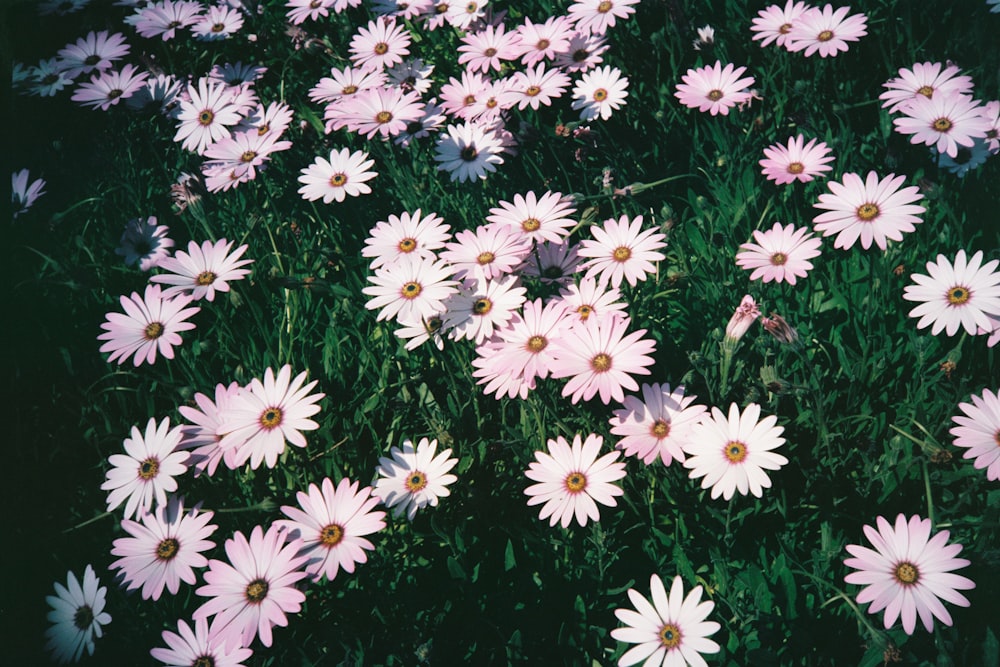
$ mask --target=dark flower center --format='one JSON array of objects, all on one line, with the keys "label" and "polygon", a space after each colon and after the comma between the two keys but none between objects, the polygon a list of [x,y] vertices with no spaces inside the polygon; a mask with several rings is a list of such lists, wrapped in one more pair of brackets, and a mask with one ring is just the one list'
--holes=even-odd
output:
[{"label": "dark flower center", "polygon": [[384,43],[385,42],[380,42],[375,45],[373,49],[375,54],[380,55],[384,55],[388,50],[388,44]]},{"label": "dark flower center", "polygon": [[212,285],[216,279],[218,275],[210,271],[204,271],[197,276],[195,280],[196,285],[201,286],[205,286]]},{"label": "dark flower center", "polygon": [[159,543],[156,549],[156,557],[160,560],[171,560],[176,556],[179,549],[179,542],[173,538],[166,538]]},{"label": "dark flower center", "polygon": [[152,322],[147,325],[144,330],[144,337],[148,340],[155,340],[164,334],[164,327],[162,323],[158,322]]},{"label": "dark flower center", "polygon": [[799,174],[803,173],[805,169],[804,165],[800,162],[791,162],[787,168],[787,172],[791,174]]},{"label": "dark flower center", "polygon": [[878,217],[880,213],[880,209],[876,204],[870,203],[866,203],[857,208],[856,214],[859,219],[866,222],[871,221]]},{"label": "dark flower center", "polygon": [[465,161],[470,162],[476,160],[478,153],[477,149],[473,146],[465,146],[460,152],[460,158]]},{"label": "dark flower center", "polygon": [[630,259],[632,255],[632,252],[630,248],[623,246],[615,248],[612,254],[614,260],[618,262],[624,262]]},{"label": "dark flower center", "polygon": [[491,312],[493,305],[492,301],[488,298],[483,297],[474,302],[472,311],[476,315],[484,315]]},{"label": "dark flower center", "polygon": [[257,579],[248,584],[245,590],[245,596],[248,602],[254,604],[258,604],[264,600],[268,594],[269,588],[268,582],[262,579]]},{"label": "dark flower center", "polygon": [[967,288],[962,286],[953,286],[948,292],[947,297],[949,305],[958,306],[962,305],[969,301],[972,292]]},{"label": "dark flower center", "polygon": [[270,407],[260,414],[259,422],[262,427],[269,430],[273,429],[282,423],[283,413],[279,407]]},{"label": "dark flower center", "polygon": [[917,583],[920,577],[919,572],[915,565],[907,562],[902,562],[897,566],[894,574],[898,582],[905,585],[911,585]]},{"label": "dark flower center", "polygon": [[411,493],[416,493],[422,490],[427,486],[428,482],[426,475],[420,471],[412,471],[404,483],[406,490]]},{"label": "dark flower center", "polygon": [[74,615],[73,622],[75,627],[82,631],[88,630],[94,621],[94,615],[91,607],[87,605],[83,605],[77,609]]},{"label": "dark flower center", "polygon": [[736,464],[743,462],[747,455],[746,447],[742,442],[736,441],[731,441],[726,444],[724,453],[729,462]]},{"label": "dark flower center", "polygon": [[204,126],[210,125],[214,119],[214,112],[208,109],[207,109],[200,112],[198,119],[200,124]]},{"label": "dark flower center", "polygon": [[712,101],[717,101],[721,99],[724,95],[723,91],[717,89],[713,89],[707,94],[707,98]]},{"label": "dark flower center", "polygon": [[526,345],[527,350],[533,353],[537,353],[543,350],[547,347],[548,343],[547,339],[543,336],[539,335],[534,335],[529,338]]},{"label": "dark flower center", "polygon": [[932,124],[932,128],[936,131],[944,133],[949,131],[953,126],[952,122],[947,118],[943,117],[935,120]]},{"label": "dark flower center", "polygon": [[781,252],[777,252],[772,255],[770,260],[772,264],[776,266],[780,266],[784,265],[787,261],[787,256]]},{"label": "dark flower center", "polygon": [[159,465],[159,461],[154,458],[150,458],[141,462],[138,470],[138,474],[140,478],[147,481],[157,476]]},{"label": "dark flower center", "polygon": [[587,484],[587,477],[581,472],[572,472],[565,479],[565,488],[571,493],[578,493],[584,490]]},{"label": "dark flower center", "polygon": [[612,359],[607,353],[599,353],[593,357],[591,361],[591,368],[596,372],[600,373],[608,371],[611,367],[612,363]]},{"label": "dark flower center", "polygon": [[821,42],[825,42],[829,41],[834,38],[834,33],[829,30],[824,30],[817,36],[817,40]]},{"label": "dark flower center", "polygon": [[682,636],[679,627],[673,624],[665,624],[659,633],[659,636],[662,646],[669,650],[675,648],[680,645]]},{"label": "dark flower center", "polygon": [[421,294],[422,288],[420,284],[415,282],[408,282],[402,288],[401,293],[404,298],[411,299],[415,298]]},{"label": "dark flower center", "polygon": [[344,537],[344,530],[340,525],[334,524],[329,524],[320,530],[320,542],[326,547],[331,548],[341,542]]},{"label": "dark flower center", "polygon": [[670,424],[666,421],[662,419],[658,419],[653,424],[651,428],[651,434],[658,439],[666,438],[670,432]]},{"label": "dark flower center", "polygon": [[603,88],[599,88],[593,92],[592,98],[597,102],[601,102],[607,99],[608,95],[607,91]]},{"label": "dark flower center", "polygon": [[400,252],[407,253],[414,251],[417,247],[417,243],[415,239],[411,238],[404,238],[399,242],[397,247]]},{"label": "dark flower center", "polygon": [[336,173],[330,177],[330,184],[336,187],[340,187],[344,186],[347,182],[347,176],[342,173]]},{"label": "dark flower center", "polygon": [[84,59],[83,62],[84,65],[91,66],[95,65],[100,62],[101,59],[99,55],[95,54],[91,54]]}]

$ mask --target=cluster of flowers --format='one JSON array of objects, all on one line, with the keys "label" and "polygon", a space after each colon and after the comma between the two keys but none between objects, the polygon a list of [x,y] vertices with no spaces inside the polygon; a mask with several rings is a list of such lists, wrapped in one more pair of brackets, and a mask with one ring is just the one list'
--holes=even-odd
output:
[{"label": "cluster of flowers", "polygon": [[851,7],[834,8],[830,3],[821,8],[812,6],[800,1],[788,0],[784,6],[772,5],[758,12],[758,16],[752,20],[753,40],[761,40],[761,45],[766,46],[773,42],[791,52],[803,52],[808,57],[818,52],[821,58],[832,57],[849,49],[847,42],[854,42],[867,34],[867,17],[863,14],[848,15]]}]

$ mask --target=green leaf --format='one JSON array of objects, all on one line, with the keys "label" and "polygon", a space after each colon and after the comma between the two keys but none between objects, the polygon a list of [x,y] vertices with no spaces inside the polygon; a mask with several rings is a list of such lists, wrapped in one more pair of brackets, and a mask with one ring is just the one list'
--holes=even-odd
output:
[{"label": "green leaf", "polygon": [[516,567],[516,562],[512,542],[508,538],[505,550],[504,559],[504,567],[505,571],[510,571]]},{"label": "green leaf", "polygon": [[447,568],[452,578],[458,580],[465,580],[467,576],[464,570],[455,557],[449,556],[447,559]]},{"label": "green leaf", "polygon": [[985,639],[983,643],[983,663],[984,667],[1000,667],[1000,644],[997,639],[991,628],[987,626]]}]

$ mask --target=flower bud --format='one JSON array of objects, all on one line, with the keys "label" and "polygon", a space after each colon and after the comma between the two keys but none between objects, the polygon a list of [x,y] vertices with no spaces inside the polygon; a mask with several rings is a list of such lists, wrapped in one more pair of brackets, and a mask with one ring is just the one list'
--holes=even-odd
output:
[{"label": "flower bud", "polygon": [[798,335],[794,328],[791,327],[784,318],[777,314],[772,312],[770,319],[766,317],[761,318],[761,323],[764,329],[780,342],[788,344],[798,341]]},{"label": "flower bud", "polygon": [[740,304],[736,309],[726,327],[726,338],[734,342],[739,340],[748,330],[752,324],[760,315],[760,311],[754,299],[749,295],[745,295]]}]

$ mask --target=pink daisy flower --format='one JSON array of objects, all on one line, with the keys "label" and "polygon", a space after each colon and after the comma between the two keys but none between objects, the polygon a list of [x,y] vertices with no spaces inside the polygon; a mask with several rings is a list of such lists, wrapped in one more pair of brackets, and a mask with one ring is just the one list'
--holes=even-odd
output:
[{"label": "pink daisy flower", "polygon": [[507,32],[503,23],[496,26],[487,25],[484,30],[465,34],[461,39],[461,44],[458,48],[459,55],[458,63],[467,67],[470,72],[480,71],[486,73],[492,69],[498,72],[502,71],[502,62],[513,60],[519,56],[516,47],[519,40],[518,32]]},{"label": "pink daisy flower", "polygon": [[182,141],[183,148],[201,154],[208,145],[223,138],[230,136],[230,127],[240,122],[241,118],[238,107],[232,103],[232,95],[225,84],[215,83],[204,77],[198,80],[197,88],[192,84],[188,84],[187,99],[181,99],[177,130],[174,141]]},{"label": "pink daisy flower", "polygon": [[609,48],[606,37],[602,35],[596,35],[580,32],[574,32],[566,49],[556,54],[555,65],[565,72],[586,71],[598,66],[603,62],[602,54]]},{"label": "pink daisy flower", "polygon": [[557,69],[546,69],[544,63],[540,63],[534,67],[523,71],[516,72],[511,78],[510,91],[520,110],[530,107],[537,110],[540,105],[550,106],[552,100],[561,96],[570,83],[570,78]]},{"label": "pink daisy flower", "polygon": [[408,58],[386,70],[390,84],[401,89],[405,92],[414,92],[420,95],[426,94],[434,83],[431,75],[435,69],[434,65],[428,64],[421,58]]},{"label": "pink daisy flower", "polygon": [[132,64],[126,64],[120,72],[111,70],[95,74],[88,83],[82,83],[73,94],[72,101],[104,111],[133,95],[137,91],[144,87],[144,83],[148,76],[147,72],[138,71]]},{"label": "pink daisy flower", "polygon": [[11,180],[11,206],[14,219],[26,212],[45,192],[46,180],[39,178],[29,182],[29,169],[23,169],[12,173]]},{"label": "pink daisy flower", "polygon": [[240,30],[245,22],[240,11],[231,7],[221,6],[210,6],[208,10],[192,27],[192,32],[196,39],[207,41],[225,40]]},{"label": "pink daisy flower", "polygon": [[864,586],[855,599],[860,604],[871,603],[867,611],[873,615],[885,609],[884,627],[889,630],[900,617],[905,632],[912,635],[918,615],[927,631],[932,632],[935,617],[949,627],[953,620],[941,600],[965,607],[971,603],[958,591],[976,588],[974,582],[952,572],[971,564],[968,560],[956,557],[962,550],[962,544],[947,544],[950,531],[940,531],[931,538],[932,522],[915,515],[908,519],[899,513],[894,526],[881,516],[876,519],[877,530],[865,524],[863,531],[875,549],[853,544],[845,546],[852,558],[845,559],[845,565],[858,571],[845,575],[845,582]]},{"label": "pink daisy flower", "polygon": [[932,98],[937,95],[964,94],[971,94],[974,85],[970,76],[959,75],[960,69],[954,65],[943,66],[940,62],[914,63],[911,69],[900,68],[897,76],[882,84],[887,90],[879,95],[883,108],[888,107],[890,113],[895,113],[917,97]]},{"label": "pink daisy flower", "polygon": [[[482,378],[491,375],[499,375],[501,370],[530,383],[536,378],[544,378],[549,375],[553,359],[552,352],[553,342],[562,335],[562,330],[566,325],[564,304],[555,300],[544,305],[540,298],[524,304],[522,315],[513,319],[508,326],[498,332],[500,341],[494,354],[489,356],[489,364],[475,364],[480,370],[474,371],[473,376]],[[491,393],[488,387],[485,393]],[[478,383],[485,383],[481,378]]]},{"label": "pink daisy flower", "polygon": [[797,228],[792,224],[784,226],[777,222],[769,231],[754,230],[753,235],[756,243],[742,243],[736,257],[736,264],[745,270],[752,270],[750,280],[762,279],[764,283],[774,281],[779,283],[786,281],[793,286],[798,278],[804,278],[814,266],[809,260],[820,255],[821,240],[810,233],[807,228]]},{"label": "pink daisy flower", "polygon": [[552,61],[558,52],[562,52],[569,48],[570,38],[574,31],[571,22],[564,16],[553,16],[546,19],[545,23],[537,24],[533,23],[529,18],[525,18],[523,24],[517,28],[518,39],[514,47],[516,54],[524,65],[530,68],[544,60]]},{"label": "pink daisy flower", "polygon": [[365,182],[377,177],[377,172],[368,171],[374,164],[374,160],[368,159],[368,153],[363,151],[350,152],[347,148],[331,151],[329,160],[317,156],[313,164],[301,170],[298,181],[304,185],[297,191],[307,201],[323,200],[326,205],[333,201],[342,202],[348,196],[356,196],[372,193],[371,187]]},{"label": "pink daisy flower", "polygon": [[520,285],[516,276],[506,275],[494,280],[476,279],[467,282],[445,302],[445,326],[455,340],[472,339],[477,345],[494,335],[494,331],[504,326],[515,315],[515,311],[523,304],[526,298],[526,289]]},{"label": "pink daisy flower", "polygon": [[678,84],[675,95],[681,103],[690,108],[695,108],[703,112],[708,111],[713,116],[718,114],[727,115],[731,107],[747,102],[751,97],[751,93],[746,89],[755,82],[754,77],[740,78],[746,70],[745,66],[736,68],[733,64],[727,64],[724,68],[719,60],[713,65],[689,70],[682,77],[682,83]]},{"label": "pink daisy flower", "polygon": [[580,526],[586,526],[588,520],[599,521],[600,517],[598,503],[610,507],[617,506],[616,497],[625,494],[620,487],[612,483],[626,476],[625,464],[617,461],[621,452],[613,451],[598,458],[603,440],[599,435],[589,434],[584,441],[577,433],[571,446],[562,436],[547,441],[548,452],[535,451],[535,461],[530,464],[525,476],[536,483],[525,489],[524,493],[529,496],[527,504],[531,506],[543,504],[538,518],[542,520],[549,519],[550,527],[560,523],[564,529],[575,519]]},{"label": "pink daisy flower", "polygon": [[583,277],[578,284],[572,283],[561,290],[558,301],[564,304],[568,315],[578,322],[585,322],[591,317],[600,320],[610,317],[626,316],[625,310],[628,305],[617,300],[621,298],[620,291],[592,277]]},{"label": "pink daisy flower", "polygon": [[106,479],[100,488],[109,492],[107,499],[109,513],[125,502],[124,519],[151,511],[155,499],[156,506],[166,505],[168,492],[177,491],[176,477],[184,474],[187,469],[188,451],[178,450],[182,436],[182,426],[170,427],[170,419],[166,418],[158,424],[152,417],[148,422],[144,434],[134,425],[131,430],[131,436],[123,441],[125,454],[113,454],[107,459],[112,467],[106,474]]},{"label": "pink daisy flower", "polygon": [[635,12],[633,5],[638,4],[639,0],[578,0],[568,7],[569,18],[573,21],[575,27],[579,32],[593,34],[602,35],[611,27],[615,27],[617,18],[625,19]]},{"label": "pink daisy flower", "polygon": [[254,260],[240,259],[249,246],[243,244],[231,253],[233,242],[221,238],[218,242],[204,241],[200,246],[194,241],[189,242],[188,251],[177,251],[173,257],[164,259],[159,266],[165,273],[152,276],[150,281],[172,285],[163,292],[164,297],[188,293],[196,300],[205,299],[213,301],[217,291],[227,293],[230,289],[228,281],[240,280],[250,273],[249,269],[239,268],[252,263]]},{"label": "pink daisy flower", "polygon": [[534,249],[521,268],[521,274],[536,277],[544,284],[565,285],[571,283],[575,275],[580,269],[581,261],[579,254],[580,244],[556,243],[545,241],[536,244]]},{"label": "pink daisy flower", "polygon": [[272,102],[266,108],[261,104],[246,118],[242,120],[238,128],[242,130],[255,131],[259,137],[274,137],[275,139],[284,133],[291,123],[294,114],[287,104],[280,102]]},{"label": "pink daisy flower", "polygon": [[619,402],[624,402],[624,389],[635,392],[639,387],[631,374],[650,375],[649,367],[654,363],[651,355],[655,350],[655,342],[642,336],[646,333],[644,329],[625,335],[631,320],[624,317],[612,317],[601,321],[593,318],[564,330],[563,335],[553,344],[551,370],[553,378],[571,378],[562,391],[562,396],[571,396],[571,402],[575,404],[581,399],[588,400],[598,393],[603,404],[608,404],[613,399]]},{"label": "pink daisy flower", "polygon": [[828,211],[813,218],[815,230],[826,236],[837,235],[834,244],[835,248],[850,249],[860,237],[861,247],[867,250],[874,243],[882,250],[886,249],[888,240],[901,241],[903,234],[914,231],[914,225],[923,222],[918,215],[927,209],[913,203],[924,199],[915,185],[899,189],[906,177],[890,174],[882,179],[872,170],[863,182],[858,174],[848,173],[843,176],[842,182],[828,181],[829,193],[819,195],[819,202],[813,207]]},{"label": "pink daisy flower", "polygon": [[981,114],[987,122],[987,129],[984,136],[988,149],[991,154],[995,154],[1000,153],[1000,101],[991,101],[986,103],[981,109]]},{"label": "pink daisy flower", "polygon": [[362,256],[372,258],[370,268],[374,270],[382,266],[392,264],[407,255],[431,259],[436,259],[435,252],[444,247],[451,236],[450,228],[437,213],[429,212],[425,216],[419,208],[412,213],[404,212],[400,216],[390,215],[387,221],[379,221],[371,230],[362,250]]},{"label": "pink daisy flower", "polygon": [[95,70],[102,71],[111,68],[114,61],[119,60],[130,52],[130,47],[125,41],[125,36],[121,33],[109,34],[107,30],[98,32],[90,31],[86,36],[58,51],[58,66],[69,79],[75,79],[81,74],[89,74]]},{"label": "pink daisy flower", "polygon": [[905,135],[913,135],[910,140],[912,144],[922,144],[935,147],[938,152],[954,158],[958,155],[959,146],[972,147],[976,139],[983,139],[990,128],[989,122],[982,114],[982,107],[979,101],[957,93],[935,95],[930,98],[920,95],[903,104],[901,109],[905,115],[893,121],[896,131]]},{"label": "pink daisy flower", "polygon": [[342,69],[330,68],[331,76],[322,78],[309,92],[310,99],[316,102],[329,103],[336,102],[364,90],[386,86],[388,78],[384,70],[374,71],[358,67],[346,67]]},{"label": "pink daisy flower", "polygon": [[199,20],[201,13],[204,9],[200,3],[190,0],[163,0],[137,10],[134,20],[134,25],[137,31],[142,37],[151,38],[160,36],[164,42],[173,38],[177,29],[191,26]]},{"label": "pink daisy flower", "polygon": [[757,17],[752,20],[751,30],[754,34],[752,40],[761,40],[761,47],[766,46],[773,42],[778,46],[786,46],[789,34],[794,24],[810,7],[804,2],[793,0],[788,0],[783,8],[778,5],[771,5],[758,12]]},{"label": "pink daisy flower", "polygon": [[647,465],[659,458],[664,465],[669,465],[674,459],[685,462],[683,447],[690,441],[695,427],[702,419],[707,409],[704,405],[693,403],[697,396],[684,396],[684,386],[672,390],[669,384],[643,384],[641,388],[643,399],[627,395],[623,401],[624,408],[615,410],[610,421],[612,434],[624,436],[616,445],[623,450],[626,456],[636,456]]},{"label": "pink daisy flower", "polygon": [[241,466],[249,460],[251,468],[257,469],[263,461],[269,469],[275,467],[279,455],[284,452],[286,443],[305,448],[307,443],[302,431],[319,429],[319,425],[310,418],[321,410],[318,401],[325,397],[324,393],[310,393],[318,383],[317,379],[306,384],[307,372],[302,372],[292,379],[290,365],[285,364],[276,376],[270,367],[266,369],[263,382],[256,378],[235,397],[221,418],[216,434],[222,436],[218,446],[223,450],[237,446],[236,464]]},{"label": "pink daisy flower", "polygon": [[185,514],[182,500],[172,496],[166,505],[161,505],[152,513],[144,512],[139,515],[141,522],[126,519],[121,522],[121,528],[131,536],[114,540],[111,555],[121,557],[110,565],[110,569],[118,569],[128,591],[142,587],[141,594],[142,599],[159,600],[165,587],[171,594],[177,594],[181,582],[193,585],[196,581],[195,568],[203,568],[209,563],[202,552],[214,547],[215,543],[207,539],[217,530],[217,526],[209,523],[214,516],[212,512],[199,513],[197,508]]},{"label": "pink daisy flower", "polygon": [[742,414],[734,402],[729,409],[728,418],[718,407],[711,407],[711,416],[705,416],[684,445],[684,452],[690,456],[684,461],[684,466],[690,469],[689,478],[694,479],[702,478],[701,489],[711,488],[711,498],[731,499],[737,490],[742,495],[751,494],[758,498],[762,497],[763,489],[771,487],[771,481],[765,470],[779,470],[789,459],[772,451],[785,444],[782,427],[777,425],[777,417],[772,414],[760,420],[760,405],[750,403]]},{"label": "pink daisy flower", "polygon": [[466,69],[462,74],[461,80],[450,77],[448,83],[443,85],[441,89],[441,108],[448,115],[467,120],[470,116],[470,109],[483,89],[491,82],[481,74],[470,69]]},{"label": "pink daisy flower", "polygon": [[434,345],[441,351],[444,347],[443,329],[444,319],[444,312],[436,315],[415,319],[397,318],[400,328],[393,332],[399,338],[406,341],[404,349],[413,350],[429,340],[433,341]]},{"label": "pink daisy flower", "polygon": [[256,170],[268,162],[272,153],[289,149],[293,144],[289,141],[280,141],[278,133],[261,133],[255,129],[239,131],[206,147],[203,154],[208,160],[203,166],[203,173],[220,169],[224,170],[229,169],[244,170],[250,180],[256,177]]},{"label": "pink daisy flower", "polygon": [[815,138],[803,145],[805,138],[801,135],[789,138],[787,145],[775,144],[764,149],[765,159],[759,161],[764,176],[780,185],[788,184],[795,181],[808,182],[832,169],[828,163],[834,160],[829,147],[825,142],[818,142]]},{"label": "pink daisy flower", "polygon": [[468,30],[475,24],[482,20],[486,14],[485,8],[490,0],[468,0],[465,4],[460,3],[450,4],[446,13],[445,12],[446,21],[455,28],[462,31]]},{"label": "pink daisy flower", "polygon": [[492,280],[511,273],[521,264],[531,249],[531,241],[511,226],[492,223],[480,226],[473,230],[464,230],[457,233],[454,242],[448,242],[440,256],[454,267],[456,278],[466,278]]},{"label": "pink daisy flower", "polygon": [[383,69],[399,63],[410,53],[408,47],[411,41],[410,32],[390,18],[380,17],[369,22],[367,26],[359,28],[357,33],[351,40],[349,49],[351,62],[357,66],[372,69]]},{"label": "pink daisy flower", "polygon": [[376,321],[392,318],[410,322],[436,317],[445,311],[444,301],[457,291],[457,282],[452,279],[452,269],[447,263],[427,257],[404,255],[392,264],[387,264],[378,269],[367,280],[374,285],[363,288],[362,292],[372,297],[365,303],[368,310],[380,309]]},{"label": "pink daisy flower", "polygon": [[458,463],[458,459],[450,457],[452,450],[448,449],[436,454],[437,440],[422,438],[415,447],[411,440],[404,440],[402,449],[391,447],[390,458],[380,457],[378,471],[379,477],[372,493],[380,498],[387,508],[395,508],[392,516],[397,517],[404,513],[411,522],[418,510],[430,506],[437,506],[440,498],[450,496],[448,486],[458,478],[448,472]]},{"label": "pink daisy flower", "polygon": [[206,619],[195,620],[194,630],[183,620],[178,620],[178,634],[167,630],[162,631],[162,638],[169,648],[156,647],[150,650],[150,655],[168,667],[191,667],[202,664],[214,667],[244,667],[242,663],[252,656],[252,650],[239,644],[227,648],[221,636],[210,627]]},{"label": "pink daisy flower", "polygon": [[806,58],[818,52],[821,57],[834,56],[849,49],[847,42],[854,42],[867,34],[866,26],[867,18],[864,14],[847,15],[851,7],[840,7],[836,9],[828,3],[821,9],[817,7],[810,8],[797,18],[786,38],[784,47],[792,52],[805,51]]},{"label": "pink daisy flower", "polygon": [[335,489],[330,478],[324,478],[321,488],[311,483],[307,492],[298,492],[296,496],[300,507],[282,506],[281,510],[289,519],[275,521],[274,524],[287,530],[291,539],[302,539],[301,554],[310,558],[304,569],[316,582],[324,576],[331,582],[340,569],[353,574],[356,563],[364,563],[368,560],[365,551],[374,549],[374,545],[363,536],[385,529],[384,511],[372,511],[380,500],[377,496],[371,497],[372,487],[365,487],[359,490],[359,483],[343,478]]},{"label": "pink daisy flower", "polygon": [[194,468],[196,477],[204,473],[210,476],[214,475],[219,463],[225,460],[226,466],[231,469],[237,469],[236,457],[238,449],[233,442],[226,450],[220,447],[221,436],[217,434],[223,422],[223,417],[229,410],[233,401],[240,393],[239,383],[233,382],[227,385],[220,383],[216,386],[214,399],[200,392],[195,393],[194,400],[197,407],[182,405],[178,407],[178,411],[190,424],[183,427],[183,438],[179,447],[190,451],[189,467]]},{"label": "pink daisy flower", "polygon": [[103,627],[111,622],[111,616],[105,611],[107,588],[101,585],[92,566],[88,564],[85,569],[82,583],[72,571],[68,571],[66,586],[56,581],[54,585],[56,595],[46,596],[46,602],[51,609],[46,618],[52,625],[45,630],[46,644],[45,649],[57,663],[79,662],[84,650],[93,657],[96,639],[103,637]]},{"label": "pink daisy flower", "polygon": [[389,87],[369,89],[358,93],[328,109],[327,117],[334,129],[346,128],[351,132],[357,132],[369,140],[377,135],[384,139],[396,135],[405,130],[409,123],[420,120],[424,113],[424,105],[416,91],[405,92],[400,88]]},{"label": "pink daisy flower", "polygon": [[[506,360],[500,357],[500,353],[505,347],[504,342],[495,338],[485,341],[476,347],[476,357],[471,361],[474,367],[473,376],[477,378],[477,384],[482,385],[484,393],[488,395],[494,395],[498,401],[505,396],[511,399],[518,397],[523,400],[527,398],[529,392],[535,389],[536,385],[535,378],[522,375],[513,371],[509,366]],[[520,321],[518,317],[514,317],[511,322],[515,324]]]},{"label": "pink daisy flower", "polygon": [[595,240],[582,240],[579,256],[592,258],[579,267],[587,270],[587,277],[598,277],[600,281],[618,288],[624,279],[633,287],[640,281],[646,280],[647,274],[656,272],[656,267],[652,263],[666,258],[659,250],[666,247],[665,235],[653,229],[641,231],[643,216],[638,216],[631,221],[624,214],[617,221],[612,218],[604,221],[604,227],[592,226],[590,230]]},{"label": "pink daisy flower", "polygon": [[503,79],[486,84],[474,101],[465,111],[467,116],[470,121],[486,124],[492,124],[499,123],[502,119],[502,113],[516,104],[516,95],[511,92],[509,79]]},{"label": "pink daisy flower", "polygon": [[173,347],[182,343],[180,332],[195,328],[194,323],[185,321],[199,311],[199,307],[186,308],[193,299],[189,296],[180,295],[170,299],[162,297],[160,285],[147,285],[143,297],[134,291],[129,297],[121,296],[120,301],[124,313],[106,313],[106,320],[100,327],[106,331],[98,336],[98,340],[106,341],[100,348],[100,352],[110,352],[108,363],[116,361],[121,365],[132,355],[133,366],[155,363],[157,352],[169,360],[174,357]]},{"label": "pink daisy flower", "polygon": [[569,217],[576,212],[570,200],[560,193],[548,191],[537,197],[532,190],[524,195],[516,194],[512,202],[498,201],[498,207],[491,208],[486,220],[492,223],[508,225],[518,230],[527,238],[537,241],[547,241],[558,244],[569,235],[570,231],[577,223]]},{"label": "pink daisy flower", "polygon": [[226,646],[249,646],[257,636],[264,646],[272,646],[272,626],[287,626],[286,614],[299,612],[306,595],[293,585],[308,575],[303,569],[308,557],[299,554],[302,544],[301,540],[294,540],[286,544],[287,532],[272,523],[265,534],[260,525],[254,527],[249,540],[239,531],[224,544],[229,563],[214,559],[209,562],[209,569],[204,575],[205,585],[195,590],[198,595],[211,598],[200,606],[193,614],[195,622],[214,616],[212,629]]},{"label": "pink daisy flower", "polygon": [[931,334],[936,335],[943,330],[950,336],[962,328],[970,335],[977,335],[979,327],[991,332],[992,323],[987,314],[1000,314],[1000,272],[996,271],[1000,260],[992,260],[983,264],[983,251],[978,251],[968,260],[964,250],[959,250],[953,263],[941,254],[932,262],[926,264],[929,275],[912,274],[911,278],[915,284],[905,287],[903,299],[921,303],[909,312],[909,317],[919,317],[917,329],[931,326]]},{"label": "pink daisy flower", "polygon": [[333,5],[335,0],[288,0],[285,5],[288,9],[285,16],[294,24],[298,25],[307,20],[316,20],[320,18],[329,16],[329,12]]},{"label": "pink daisy flower", "polygon": [[621,77],[621,72],[616,68],[602,67],[583,74],[581,78],[574,87],[572,109],[580,109],[580,116],[582,120],[608,119],[614,111],[623,106],[628,95],[628,77]]},{"label": "pink daisy flower", "polygon": [[155,215],[147,218],[136,218],[128,221],[122,234],[119,247],[115,249],[115,254],[123,257],[127,267],[138,263],[138,268],[143,271],[148,271],[157,266],[169,256],[170,249],[174,247],[174,241],[168,237],[169,229],[167,225],[159,225]]},{"label": "pink daisy flower", "polygon": [[436,144],[434,160],[440,163],[437,167],[439,171],[445,171],[449,173],[451,181],[463,182],[477,179],[484,180],[489,172],[496,172],[496,166],[505,162],[499,154],[504,150],[495,131],[480,124],[468,122],[460,126],[450,125],[446,126],[447,134],[441,135]]},{"label": "pink daisy flower", "polygon": [[958,407],[965,414],[952,416],[952,421],[958,425],[948,431],[954,438],[954,446],[966,448],[962,458],[975,459],[973,466],[977,469],[986,469],[987,479],[993,481],[1000,480],[1000,391],[994,392],[986,388],[981,396],[971,395],[972,403],[960,403]]}]

